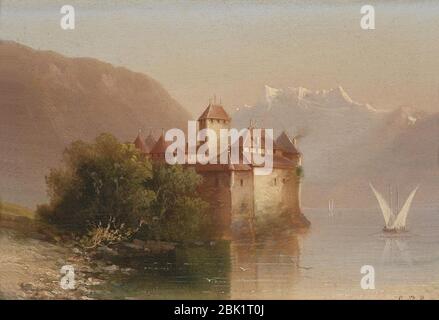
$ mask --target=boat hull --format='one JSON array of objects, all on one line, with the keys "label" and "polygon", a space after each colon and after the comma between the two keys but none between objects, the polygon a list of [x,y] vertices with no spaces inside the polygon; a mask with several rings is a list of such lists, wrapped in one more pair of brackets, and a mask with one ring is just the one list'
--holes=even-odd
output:
[{"label": "boat hull", "polygon": [[400,229],[384,227],[383,230],[383,232],[388,233],[403,233],[409,231],[405,228],[402,228]]}]

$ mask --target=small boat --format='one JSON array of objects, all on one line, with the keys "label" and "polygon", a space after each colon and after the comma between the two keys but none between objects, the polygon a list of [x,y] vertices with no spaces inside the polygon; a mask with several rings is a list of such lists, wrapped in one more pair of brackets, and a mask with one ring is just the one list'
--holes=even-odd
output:
[{"label": "small boat", "polygon": [[334,204],[334,200],[332,199],[330,199],[328,203],[328,214],[331,218],[332,217],[335,215]]},{"label": "small boat", "polygon": [[[382,231],[387,232],[394,233],[407,231],[406,226],[407,217],[414,197],[419,187],[418,186],[411,192],[400,211],[396,215],[382,195],[375,189],[370,182],[370,186],[376,197],[380,206],[385,221],[385,225]],[[397,212],[399,209],[397,206]]]}]

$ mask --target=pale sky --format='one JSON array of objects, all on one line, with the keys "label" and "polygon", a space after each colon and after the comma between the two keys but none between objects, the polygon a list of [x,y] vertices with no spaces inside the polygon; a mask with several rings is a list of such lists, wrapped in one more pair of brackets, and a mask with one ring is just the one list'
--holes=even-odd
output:
[{"label": "pale sky", "polygon": [[[359,1],[355,0],[251,1],[150,1],[20,0],[1,0],[0,38],[16,41],[35,48],[53,50],[69,56],[89,56],[147,74],[159,81],[180,103],[195,115],[203,109],[213,94],[221,97],[224,104],[229,107],[254,103],[262,97],[265,84],[278,88],[303,86],[315,90],[343,86],[353,99],[363,103],[369,103],[379,108],[392,108],[401,105],[413,105],[425,110],[439,111],[439,1]],[[76,30],[66,32],[60,28],[60,7],[67,3],[76,8]],[[365,4],[374,4],[376,12],[376,30],[361,30],[360,25],[360,7]]]}]

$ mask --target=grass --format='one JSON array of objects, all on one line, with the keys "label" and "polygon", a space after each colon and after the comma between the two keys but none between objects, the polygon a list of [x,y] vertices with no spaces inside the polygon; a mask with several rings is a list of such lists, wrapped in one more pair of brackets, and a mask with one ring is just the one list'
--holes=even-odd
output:
[{"label": "grass", "polygon": [[30,219],[35,219],[35,212],[27,208],[23,207],[19,205],[13,204],[6,202],[0,202],[0,216],[2,215],[20,217],[24,217]]}]

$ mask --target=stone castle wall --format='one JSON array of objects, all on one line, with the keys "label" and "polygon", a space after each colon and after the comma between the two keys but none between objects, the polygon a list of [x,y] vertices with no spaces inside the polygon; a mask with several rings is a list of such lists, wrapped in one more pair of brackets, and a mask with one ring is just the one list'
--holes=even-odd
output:
[{"label": "stone castle wall", "polygon": [[225,235],[231,230],[236,231],[250,228],[250,224],[254,222],[253,219],[255,217],[259,220],[270,219],[274,219],[285,213],[291,215],[293,218],[301,216],[300,201],[300,179],[298,178],[294,169],[273,169],[272,175],[262,176],[254,175],[252,170],[242,171],[213,171],[199,172],[203,177],[203,182],[199,189],[200,196],[211,205],[209,211],[213,218],[213,222],[218,233]]},{"label": "stone castle wall", "polygon": [[219,171],[207,171],[205,172],[198,172],[203,178],[203,182],[198,190],[201,198],[210,204],[209,211],[213,218],[213,222],[217,229],[218,233],[222,233],[227,230],[228,230],[232,222],[232,200],[230,184],[231,176],[231,172]]},{"label": "stone castle wall", "polygon": [[237,229],[242,227],[250,222],[254,215],[254,191],[253,174],[251,169],[247,171],[232,171],[231,188],[232,210],[232,228]]},{"label": "stone castle wall", "polygon": [[254,176],[254,182],[255,212],[257,217],[275,217],[286,212],[292,214],[300,213],[300,206],[298,193],[299,191],[299,186],[297,177],[294,169],[273,169],[272,175],[260,176]]}]

